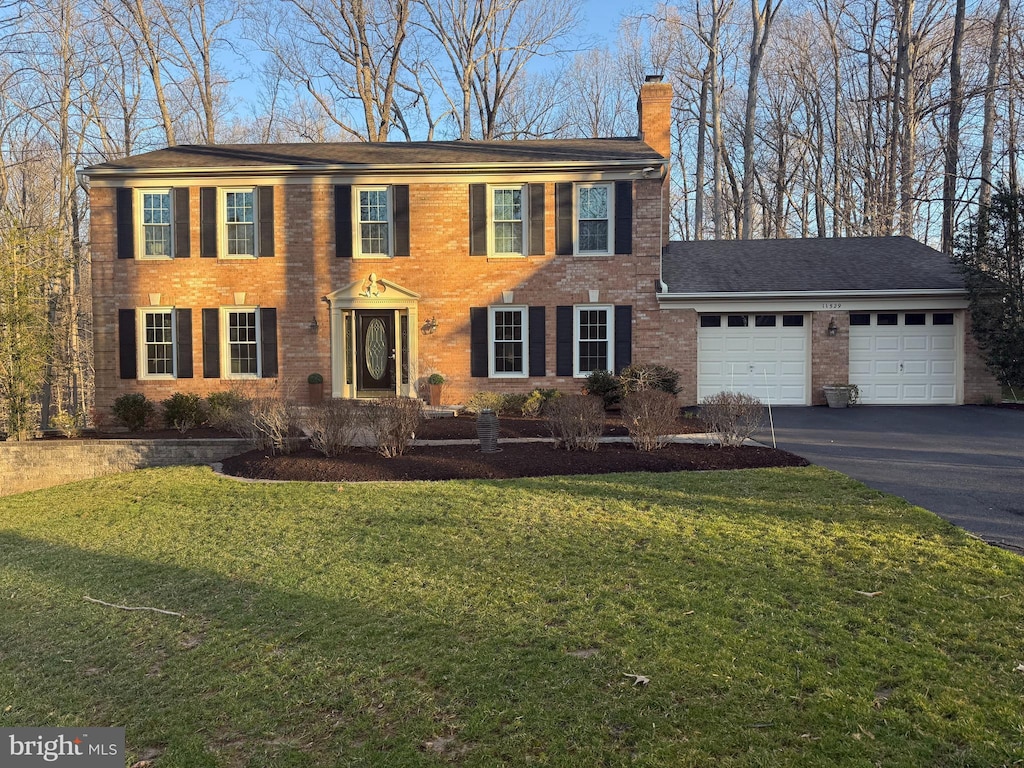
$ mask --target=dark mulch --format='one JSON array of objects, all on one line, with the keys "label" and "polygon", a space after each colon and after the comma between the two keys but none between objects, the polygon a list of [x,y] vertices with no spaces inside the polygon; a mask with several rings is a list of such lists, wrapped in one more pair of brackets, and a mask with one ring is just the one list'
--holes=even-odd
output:
[{"label": "dark mulch", "polygon": [[760,447],[725,448],[688,444],[671,444],[655,452],[637,451],[629,444],[603,444],[596,452],[555,450],[551,443],[502,443],[498,453],[482,453],[473,445],[411,447],[405,456],[386,459],[368,450],[357,450],[338,458],[329,459],[310,449],[284,456],[269,456],[266,451],[252,451],[223,461],[223,469],[227,474],[258,479],[322,481],[344,481],[494,479],[622,472],[660,472],[806,466],[807,460],[788,452]]},{"label": "dark mulch", "polygon": [[[181,439],[214,439],[239,438],[238,434],[230,431],[216,429],[209,427],[199,427],[187,431],[183,433],[175,429],[148,429],[132,432],[126,430],[120,431],[103,431],[91,429],[83,430],[81,437],[76,439],[135,439],[158,440]],[[63,440],[68,439],[59,433],[51,430],[43,435],[43,439],[52,440]]]},{"label": "dark mulch", "polygon": [[[460,415],[454,417],[432,418],[424,419],[416,434],[417,439],[477,439],[475,416]],[[551,432],[545,419],[502,416],[499,419],[499,439],[538,437],[551,438]],[[671,431],[676,434],[691,434],[705,432],[707,427],[697,418],[681,416]],[[605,416],[604,436],[628,436],[628,431],[618,413],[610,413]]]}]

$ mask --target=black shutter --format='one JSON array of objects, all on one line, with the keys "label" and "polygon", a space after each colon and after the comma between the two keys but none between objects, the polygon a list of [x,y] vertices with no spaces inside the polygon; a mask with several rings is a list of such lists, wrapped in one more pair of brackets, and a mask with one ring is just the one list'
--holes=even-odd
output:
[{"label": "black shutter", "polygon": [[278,374],[277,318],[275,308],[261,308],[260,313],[260,339],[261,361],[261,378],[275,378]]},{"label": "black shutter", "polygon": [[620,374],[622,369],[630,365],[632,361],[631,355],[632,349],[632,307],[628,305],[619,305],[614,307],[614,351],[615,373]]},{"label": "black shutter", "polygon": [[572,237],[573,229],[573,184],[567,182],[555,183],[556,227],[556,242],[555,247],[557,255],[571,255],[573,251],[573,241]]},{"label": "black shutter", "polygon": [[528,311],[529,323],[529,376],[546,377],[546,367],[545,306],[531,306]]},{"label": "black shutter", "polygon": [[470,255],[487,255],[487,215],[486,184],[470,184],[469,189],[470,235]]},{"label": "black shutter", "polygon": [[632,254],[632,231],[633,187],[632,181],[616,181],[615,186],[615,254]]},{"label": "black shutter", "polygon": [[274,188],[270,186],[259,186],[257,190],[257,197],[259,238],[258,257],[271,257],[275,256],[274,241]]},{"label": "black shutter", "polygon": [[530,240],[529,249],[529,255],[544,255],[546,251],[545,246],[545,183],[532,183],[528,185],[529,193],[529,225],[530,229],[529,236]]},{"label": "black shutter", "polygon": [[116,189],[116,217],[117,259],[129,259],[134,258],[134,228],[133,205],[133,189],[120,188]]},{"label": "black shutter", "polygon": [[192,309],[183,308],[174,310],[174,316],[176,340],[176,378],[193,378]]},{"label": "black shutter", "polygon": [[410,223],[409,200],[409,185],[394,185],[392,189],[394,202],[394,249],[393,256],[398,257],[410,257]]},{"label": "black shutter", "polygon": [[121,379],[137,379],[137,348],[136,313],[135,309],[118,309],[119,374]]},{"label": "black shutter", "polygon": [[217,258],[217,189],[212,187],[202,187],[200,191],[200,227],[201,241],[200,256],[204,258]]},{"label": "black shutter", "polygon": [[352,257],[353,251],[352,200],[352,190],[350,185],[334,185],[335,231],[336,257]]},{"label": "black shutter", "polygon": [[219,310],[215,308],[203,308],[202,313],[202,340],[203,362],[203,378],[220,378],[220,353]]},{"label": "black shutter", "polygon": [[470,377],[486,378],[489,372],[488,353],[488,309],[484,307],[470,307]]},{"label": "black shutter", "polygon": [[174,258],[187,258],[191,257],[190,224],[190,190],[187,186],[173,189],[174,243]]},{"label": "black shutter", "polygon": [[572,306],[557,306],[556,311],[556,376],[573,376],[573,328],[574,322]]}]

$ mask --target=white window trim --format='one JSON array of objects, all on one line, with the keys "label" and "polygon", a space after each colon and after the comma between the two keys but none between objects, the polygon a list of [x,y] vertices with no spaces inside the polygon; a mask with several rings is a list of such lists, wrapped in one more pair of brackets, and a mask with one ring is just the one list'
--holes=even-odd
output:
[{"label": "white window trim", "polygon": [[[220,308],[220,338],[221,378],[228,379],[258,379],[262,377],[262,333],[260,311],[258,306],[228,306]],[[229,314],[233,312],[253,312],[255,317],[256,347],[256,373],[231,373],[229,322]]]},{"label": "white window trim", "polygon": [[[488,307],[488,375],[492,378],[511,379],[528,378],[529,374],[529,316],[528,307],[524,305],[496,305]],[[495,313],[503,311],[514,311],[519,312],[522,319],[522,372],[497,372],[495,361]]]},{"label": "white window trim", "polygon": [[[529,190],[527,184],[496,184],[487,186],[487,242],[488,256],[492,258],[523,258],[528,254],[529,240]],[[494,206],[494,193],[500,190],[519,190],[521,203],[521,250],[517,252],[498,252],[496,248]]]},{"label": "white window trim", "polygon": [[[351,203],[352,207],[351,217],[353,222],[353,258],[372,259],[394,258],[394,202],[393,187],[389,185],[362,185],[352,187]],[[362,253],[362,244],[360,192],[367,191],[382,191],[386,191],[388,217],[387,221],[388,235],[388,253]]]},{"label": "white window trim", "polygon": [[573,305],[573,377],[578,378],[587,378],[593,371],[580,371],[580,315],[581,311],[605,310],[607,319],[607,358],[608,366],[606,370],[615,372],[614,350],[615,342],[615,330],[614,326],[615,316],[614,305],[598,304]]},{"label": "white window trim", "polygon": [[[178,344],[176,319],[173,307],[139,307],[137,311],[136,325],[137,375],[140,380],[175,380],[177,376],[177,362]],[[147,370],[147,348],[145,319],[147,314],[171,314],[171,374],[149,374]]]},{"label": "white window trim", "polygon": [[[218,198],[217,202],[218,254],[219,258],[229,260],[251,260],[259,257],[259,208],[258,191],[255,186],[240,186],[238,187],[225,187],[217,189]],[[253,200],[253,254],[228,254],[227,215],[227,209],[226,198],[228,193],[251,193]]]},{"label": "white window trim", "polygon": [[[591,183],[575,183],[573,189],[573,237],[574,255],[583,257],[594,256],[605,256],[614,255],[615,231],[615,186],[613,182],[595,182]],[[585,188],[595,188],[604,186],[608,191],[608,208],[607,212],[608,230],[608,237],[606,249],[602,251],[584,251],[580,249],[579,220],[579,203],[580,197],[579,190]]]},{"label": "white window trim", "polygon": [[[135,197],[133,202],[135,214],[134,218],[136,259],[151,261],[173,260],[175,251],[175,205],[173,188],[136,188],[134,191]],[[145,231],[143,198],[144,194],[167,194],[169,202],[170,221],[168,225],[169,233],[169,253],[165,255],[145,255]]]}]

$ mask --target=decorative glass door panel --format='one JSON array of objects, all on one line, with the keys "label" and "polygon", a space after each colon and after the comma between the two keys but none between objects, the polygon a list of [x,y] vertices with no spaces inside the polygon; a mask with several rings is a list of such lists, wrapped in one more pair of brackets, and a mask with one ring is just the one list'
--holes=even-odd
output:
[{"label": "decorative glass door panel", "polygon": [[390,311],[356,311],[357,334],[356,349],[357,387],[359,396],[383,396],[396,393],[396,347],[394,313]]}]

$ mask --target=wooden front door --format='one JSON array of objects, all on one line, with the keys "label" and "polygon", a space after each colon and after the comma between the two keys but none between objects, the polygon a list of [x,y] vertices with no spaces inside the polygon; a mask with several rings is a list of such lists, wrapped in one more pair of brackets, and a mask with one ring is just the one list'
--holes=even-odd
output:
[{"label": "wooden front door", "polygon": [[394,312],[364,310],[356,312],[356,348],[357,396],[368,397],[382,397],[396,394],[396,344]]}]

